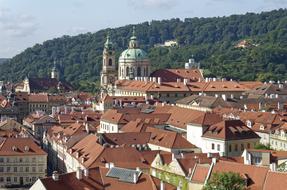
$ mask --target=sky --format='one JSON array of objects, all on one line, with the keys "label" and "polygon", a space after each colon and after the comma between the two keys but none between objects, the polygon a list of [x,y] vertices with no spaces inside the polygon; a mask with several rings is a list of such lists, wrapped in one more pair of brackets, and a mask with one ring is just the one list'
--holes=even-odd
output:
[{"label": "sky", "polygon": [[183,18],[202,17],[227,16],[233,14],[243,14],[247,12],[259,12],[282,8],[287,8],[287,0],[0,0],[0,58],[10,58],[21,52],[27,48],[44,41],[65,35],[75,35],[88,32],[95,32],[101,29],[118,27],[123,25],[141,23],[146,21],[176,18],[185,19]]}]

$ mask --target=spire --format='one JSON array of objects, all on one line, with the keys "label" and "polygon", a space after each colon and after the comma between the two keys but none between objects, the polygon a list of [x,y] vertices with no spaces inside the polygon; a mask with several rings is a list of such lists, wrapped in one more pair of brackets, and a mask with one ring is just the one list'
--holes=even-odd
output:
[{"label": "spire", "polygon": [[52,70],[55,71],[56,71],[57,67],[56,63],[57,65],[56,59],[54,59],[53,66]]},{"label": "spire", "polygon": [[133,26],[132,38],[133,37],[137,38],[136,37],[135,26]]},{"label": "spire", "polygon": [[105,48],[108,49],[112,50],[113,48],[113,44],[110,39],[110,31],[108,31],[107,34],[106,41],[104,45]]},{"label": "spire", "polygon": [[132,49],[138,48],[138,44],[136,35],[135,26],[133,26],[132,36],[131,36],[129,44],[129,48]]}]

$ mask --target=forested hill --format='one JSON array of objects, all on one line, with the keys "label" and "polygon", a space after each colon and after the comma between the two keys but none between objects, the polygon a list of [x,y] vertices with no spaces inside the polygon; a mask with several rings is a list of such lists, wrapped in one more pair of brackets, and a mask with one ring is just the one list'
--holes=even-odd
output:
[{"label": "forested hill", "polygon": [[[188,18],[184,20],[176,19],[146,22],[136,25],[136,29],[141,48],[145,49],[148,53],[152,63],[153,69],[161,68],[182,67],[187,60],[193,55],[197,61],[200,61],[206,75],[230,78],[244,80],[287,80],[287,9],[281,9],[269,12],[265,12],[260,14],[248,13],[244,15],[234,15],[226,17],[206,18]],[[60,68],[65,80],[69,81],[81,90],[96,90],[95,84],[98,80],[102,61],[102,51],[107,31],[110,30],[111,36],[116,48],[118,57],[122,50],[126,49],[128,45],[128,40],[131,35],[132,29],[132,25],[128,25],[120,28],[101,30],[95,33],[89,33],[71,37],[67,36],[47,41],[42,44],[37,44],[11,59],[8,63],[0,64],[0,80],[7,80],[18,81],[23,79],[26,75],[35,76],[47,76],[50,72],[54,59],[61,60]],[[171,39],[176,39],[180,45],[179,47],[167,48],[154,47],[155,44],[162,43]],[[242,49],[233,47],[239,42],[244,39],[255,45],[248,48]]]},{"label": "forested hill", "polygon": [[9,60],[6,58],[0,58],[0,64],[4,63],[5,62]]}]

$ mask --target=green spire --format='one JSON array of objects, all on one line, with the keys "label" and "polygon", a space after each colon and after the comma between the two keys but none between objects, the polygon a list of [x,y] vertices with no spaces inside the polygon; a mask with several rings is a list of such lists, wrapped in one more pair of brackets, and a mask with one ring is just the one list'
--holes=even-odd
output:
[{"label": "green spire", "polygon": [[110,31],[108,31],[107,34],[106,42],[105,42],[104,46],[107,50],[108,49],[112,50],[113,48],[113,44],[110,39]]},{"label": "green spire", "polygon": [[129,44],[129,48],[132,49],[138,48],[138,44],[135,30],[135,26],[133,26],[132,36],[131,36]]}]

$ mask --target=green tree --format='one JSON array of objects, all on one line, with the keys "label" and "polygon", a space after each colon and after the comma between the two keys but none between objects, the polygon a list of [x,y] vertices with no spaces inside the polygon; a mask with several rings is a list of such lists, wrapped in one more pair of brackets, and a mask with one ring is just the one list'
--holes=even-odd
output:
[{"label": "green tree", "polygon": [[215,173],[212,175],[210,180],[209,180],[204,188],[204,190],[244,190],[245,188],[245,181],[238,173],[230,172],[224,172],[220,173]]}]

